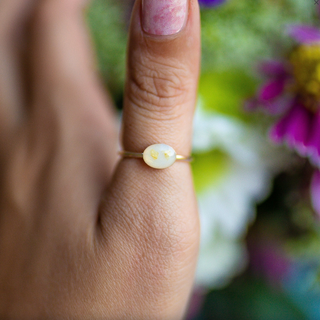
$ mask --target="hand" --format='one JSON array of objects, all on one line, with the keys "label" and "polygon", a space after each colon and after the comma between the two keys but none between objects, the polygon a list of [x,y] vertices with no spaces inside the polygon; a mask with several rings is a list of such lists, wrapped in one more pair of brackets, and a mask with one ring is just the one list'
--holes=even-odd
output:
[{"label": "hand", "polygon": [[[183,317],[192,287],[199,243],[199,223],[190,167],[187,162],[178,162],[168,169],[158,170],[150,168],[140,159],[121,159],[117,165],[117,132],[112,104],[98,79],[82,14],[84,0],[1,0],[0,5],[0,174],[1,182],[0,211],[0,319],[179,319]],[[188,0],[187,22],[178,34],[179,20],[169,25],[170,16],[166,13],[159,29],[150,17],[155,7],[142,7],[141,0],[136,0],[131,21],[123,121],[122,142],[124,150],[138,152],[155,143],[168,143],[180,154],[189,156],[191,149],[192,123],[196,97],[200,55],[199,8],[196,0]],[[145,0],[145,5],[151,4],[151,0]],[[171,0],[172,5],[182,1]],[[156,32],[167,35],[152,35]]]}]

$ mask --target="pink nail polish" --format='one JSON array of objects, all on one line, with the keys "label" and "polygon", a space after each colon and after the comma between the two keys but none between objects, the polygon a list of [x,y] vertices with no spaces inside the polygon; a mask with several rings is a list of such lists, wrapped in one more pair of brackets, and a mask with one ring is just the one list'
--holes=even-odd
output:
[{"label": "pink nail polish", "polygon": [[157,35],[171,35],[181,31],[185,23],[187,11],[187,0],[142,0],[142,22],[144,31],[150,34]]}]

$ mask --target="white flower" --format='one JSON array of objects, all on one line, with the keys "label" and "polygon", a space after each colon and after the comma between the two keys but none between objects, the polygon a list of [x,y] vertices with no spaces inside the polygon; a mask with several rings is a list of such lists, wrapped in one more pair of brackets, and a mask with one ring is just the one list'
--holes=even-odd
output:
[{"label": "white flower", "polygon": [[286,154],[273,146],[267,141],[266,137],[255,128],[243,123],[239,120],[225,115],[204,112],[200,103],[194,122],[194,132],[193,149],[196,154],[200,154],[209,150],[218,149],[227,155],[227,168],[217,181],[212,181],[212,185],[208,187],[198,195],[201,226],[201,245],[196,280],[196,284],[211,288],[223,286],[244,269],[247,263],[247,256],[245,244],[242,240],[246,233],[248,225],[253,222],[255,215],[255,204],[263,199],[268,195],[273,177],[283,166],[287,158]]}]

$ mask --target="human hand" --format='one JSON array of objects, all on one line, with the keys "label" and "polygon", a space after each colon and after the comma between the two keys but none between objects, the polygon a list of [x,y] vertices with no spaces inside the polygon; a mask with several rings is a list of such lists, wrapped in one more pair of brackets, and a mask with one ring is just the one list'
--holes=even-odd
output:
[{"label": "human hand", "polygon": [[[117,165],[117,134],[115,117],[111,102],[98,80],[82,14],[84,0],[1,0],[0,5],[0,161],[1,165],[0,222],[0,319],[179,319],[183,317],[192,286],[199,242],[199,223],[190,167],[187,162],[179,162],[164,170],[151,169],[140,159],[121,159]],[[134,7],[129,39],[127,77],[124,101],[122,141],[124,150],[142,152],[148,146],[155,143],[170,144],[179,154],[188,155],[191,150],[192,122],[196,96],[200,54],[200,28],[198,4],[196,0],[188,0],[187,22],[180,32],[182,17],[169,26],[170,16],[167,11],[155,29],[153,19],[148,19],[154,8],[143,9],[141,0],[137,0]],[[151,35],[154,31],[174,35]],[[184,1],[170,0],[172,6]],[[166,1],[157,0],[157,7]]]}]

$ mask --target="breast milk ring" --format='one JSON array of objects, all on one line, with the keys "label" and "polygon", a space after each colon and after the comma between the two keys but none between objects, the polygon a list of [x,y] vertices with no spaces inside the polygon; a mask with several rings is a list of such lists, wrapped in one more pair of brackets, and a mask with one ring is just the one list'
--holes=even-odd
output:
[{"label": "breast milk ring", "polygon": [[151,167],[157,169],[164,169],[169,167],[173,165],[177,161],[186,161],[191,162],[193,157],[186,157],[181,155],[177,155],[173,148],[165,144],[155,144],[146,148],[143,153],[137,153],[133,152],[123,151],[119,153],[122,157],[131,158],[143,158],[144,162]]}]

